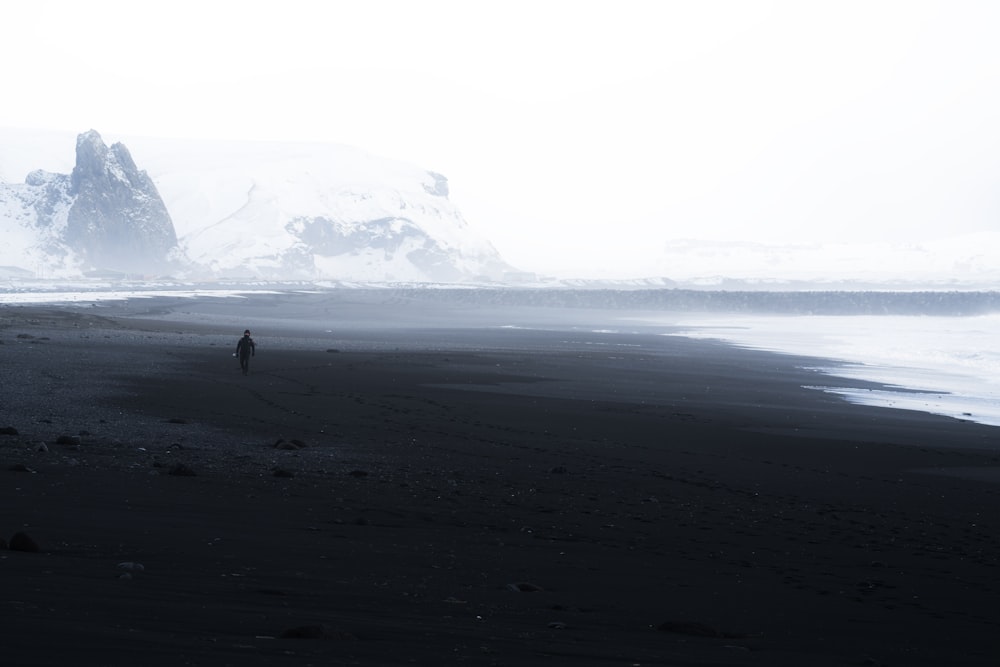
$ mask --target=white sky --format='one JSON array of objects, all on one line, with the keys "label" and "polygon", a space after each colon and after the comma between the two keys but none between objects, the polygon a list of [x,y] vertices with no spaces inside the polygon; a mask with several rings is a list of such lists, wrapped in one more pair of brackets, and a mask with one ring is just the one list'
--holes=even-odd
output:
[{"label": "white sky", "polygon": [[0,29],[0,126],[100,132],[109,142],[128,135],[346,143],[443,173],[450,179],[453,200],[508,261],[527,270],[639,273],[671,239],[841,243],[894,240],[907,243],[967,232],[999,229],[1000,188],[1000,2],[836,1],[437,0],[277,1],[38,0],[5,4]]}]

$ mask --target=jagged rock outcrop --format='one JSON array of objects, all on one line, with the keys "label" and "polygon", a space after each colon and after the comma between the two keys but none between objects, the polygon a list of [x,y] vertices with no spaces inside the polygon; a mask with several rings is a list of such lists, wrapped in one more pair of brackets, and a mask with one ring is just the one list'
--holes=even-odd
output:
[{"label": "jagged rock outcrop", "polygon": [[127,148],[119,142],[108,148],[95,130],[78,135],[75,166],[69,175],[40,170],[31,171],[22,184],[0,184],[0,232],[6,244],[0,249],[0,267],[6,275],[18,275],[19,271],[34,272],[37,277],[67,277],[90,272],[113,272],[147,275],[165,272],[175,266],[180,254],[173,222],[156,187],[146,172],[138,169]]},{"label": "jagged rock outcrop", "polygon": [[85,263],[95,268],[119,269],[125,271],[147,271],[151,268],[162,269],[168,265],[171,252],[177,245],[176,233],[169,213],[153,182],[146,172],[138,169],[127,148],[122,143],[115,143],[109,149],[96,131],[92,130],[77,137],[76,164],[71,175],[69,194],[73,199],[68,215],[64,238],[69,245],[80,253]]}]

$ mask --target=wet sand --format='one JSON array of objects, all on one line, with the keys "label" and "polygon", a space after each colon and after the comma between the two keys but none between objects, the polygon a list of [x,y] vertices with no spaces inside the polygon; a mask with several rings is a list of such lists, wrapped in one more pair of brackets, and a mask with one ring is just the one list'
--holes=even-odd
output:
[{"label": "wet sand", "polygon": [[[157,300],[88,308],[0,307],[0,503],[0,538],[25,533],[39,551],[2,550],[4,659],[12,664],[153,665],[459,664],[514,665],[994,665],[1000,655],[999,437],[996,428],[913,412],[858,406],[801,386],[820,384],[802,359],[659,335],[662,330],[605,325],[613,315],[596,311],[506,310],[393,299],[359,299],[341,295],[257,295],[241,300]],[[246,378],[231,353],[243,328],[252,328],[258,348]]]}]

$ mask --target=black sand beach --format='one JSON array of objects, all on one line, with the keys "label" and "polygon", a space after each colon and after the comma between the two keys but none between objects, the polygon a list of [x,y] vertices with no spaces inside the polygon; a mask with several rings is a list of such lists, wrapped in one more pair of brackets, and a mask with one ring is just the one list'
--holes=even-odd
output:
[{"label": "black sand beach", "polygon": [[[257,294],[239,299],[161,299],[85,307],[0,306],[0,534],[13,548],[0,550],[2,655],[6,665],[152,665],[996,665],[1000,660],[1000,430],[915,412],[858,406],[801,386],[820,384],[805,360],[658,334],[665,329],[609,323],[599,311],[460,307],[400,298],[358,298],[347,291],[335,294]],[[244,327],[252,329],[258,349],[245,378],[231,354]]]}]

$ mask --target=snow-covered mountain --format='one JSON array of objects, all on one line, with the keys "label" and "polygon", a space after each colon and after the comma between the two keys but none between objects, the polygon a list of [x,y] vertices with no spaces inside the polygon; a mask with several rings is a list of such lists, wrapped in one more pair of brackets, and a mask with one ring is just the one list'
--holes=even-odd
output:
[{"label": "snow-covered mountain", "polygon": [[[95,131],[78,136],[75,156],[72,136],[56,132],[0,130],[0,230],[5,242],[0,249],[0,265],[7,273],[66,278],[89,270],[154,271],[198,278],[216,277],[270,279],[455,282],[500,279],[511,270],[488,241],[471,228],[448,198],[447,178],[408,164],[378,157],[348,146],[324,144],[183,141],[132,137],[107,147]],[[101,167],[85,188],[80,186],[78,175],[96,170],[94,157]]]},{"label": "snow-covered mountain", "polygon": [[[636,237],[635,275],[602,278],[602,266],[591,267],[590,275],[549,277],[513,270],[449,200],[447,178],[410,164],[371,155],[353,147],[329,144],[206,141],[116,137],[109,148],[98,134],[0,129],[0,276],[73,279],[95,271],[164,275],[195,281],[205,279],[441,283],[496,281],[554,287],[690,287],[738,289],[811,288],[833,289],[910,288],[996,289],[1000,282],[1000,232],[990,231],[931,239],[900,239],[893,244],[862,239],[843,244],[759,243],[748,240],[673,240],[658,245],[648,238]],[[609,227],[608,235],[625,233]]]}]

